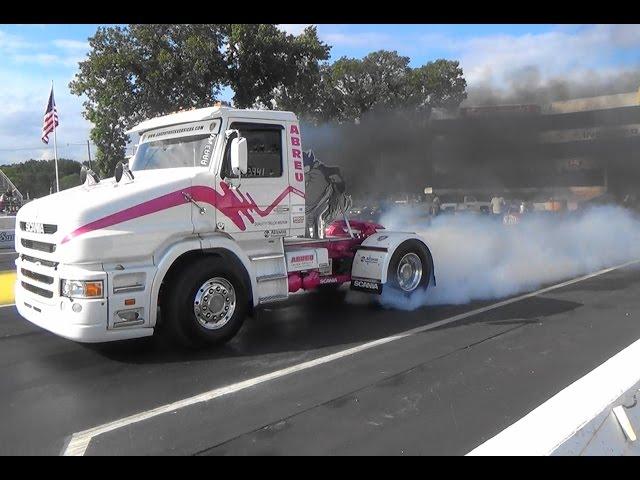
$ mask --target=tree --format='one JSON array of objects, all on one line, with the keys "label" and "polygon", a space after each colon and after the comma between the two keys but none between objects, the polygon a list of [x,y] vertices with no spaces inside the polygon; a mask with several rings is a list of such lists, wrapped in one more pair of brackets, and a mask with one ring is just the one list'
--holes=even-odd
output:
[{"label": "tree", "polygon": [[320,77],[320,62],[328,60],[330,47],[319,40],[315,27],[308,27],[298,36],[287,34],[271,24],[235,24],[228,27],[228,41],[227,58],[229,66],[229,83],[234,91],[234,103],[238,108],[258,107],[267,108],[290,109],[302,114],[313,111],[317,104],[318,88]]},{"label": "tree", "polygon": [[72,93],[86,96],[84,116],[95,125],[90,136],[98,148],[96,161],[99,172],[109,176],[118,160],[123,160],[127,138],[125,131],[146,118],[185,108],[202,107],[212,104],[226,80],[227,66],[221,49],[225,30],[221,25],[159,25],[149,24],[126,27],[100,27],[94,36],[89,39],[90,49],[87,59],[79,64],[79,70],[70,86]]},{"label": "tree", "polygon": [[313,103],[310,99],[317,85],[318,61],[328,59],[329,47],[318,40],[315,28],[309,27],[299,36],[288,35],[272,25],[199,24],[195,25],[151,25],[120,27],[101,27],[89,41],[90,51],[87,59],[79,64],[79,70],[70,86],[72,93],[86,96],[84,116],[95,125],[90,134],[98,149],[96,163],[102,175],[110,174],[118,160],[123,160],[127,139],[125,131],[144,119],[182,109],[212,106],[223,86],[230,85],[235,93],[234,102],[238,107],[297,108]]},{"label": "tree", "polygon": [[433,107],[457,107],[466,97],[466,82],[458,62],[440,59],[416,68],[409,67],[409,58],[402,56],[395,52],[381,50],[369,54],[362,59],[342,57],[331,66],[322,70],[323,96],[322,114],[324,120],[352,121],[361,120],[364,114],[381,110],[392,110],[400,108],[423,111],[428,114]]},{"label": "tree", "polygon": [[[28,193],[30,198],[36,198],[47,195],[52,191],[55,192],[55,169],[54,160],[36,160],[32,159],[21,163],[0,166],[0,168],[7,176],[26,199]],[[60,189],[63,190],[80,184],[79,175],[82,164],[76,161],[68,159],[58,159],[58,166],[60,182]]]},{"label": "tree", "polygon": [[323,111],[325,119],[334,118],[341,121],[348,120],[359,120],[365,112],[377,109],[392,109],[402,104],[406,95],[409,66],[409,58],[397,54],[399,53],[381,50],[367,55],[362,60],[343,57],[336,61],[329,69],[325,70],[323,79],[325,100]]},{"label": "tree", "polygon": [[442,59],[438,59],[410,71],[408,82],[409,92],[407,102],[412,106],[429,111],[433,107],[452,108],[458,107],[467,96],[466,91],[466,81],[463,76],[463,71],[458,62]]}]

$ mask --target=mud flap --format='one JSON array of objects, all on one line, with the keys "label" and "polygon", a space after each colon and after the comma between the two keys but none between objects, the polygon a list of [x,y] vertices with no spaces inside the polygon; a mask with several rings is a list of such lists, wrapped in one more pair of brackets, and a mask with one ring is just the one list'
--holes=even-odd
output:
[{"label": "mud flap", "polygon": [[383,284],[377,280],[367,279],[352,279],[351,284],[351,289],[353,290],[376,294],[381,295],[383,288]]}]

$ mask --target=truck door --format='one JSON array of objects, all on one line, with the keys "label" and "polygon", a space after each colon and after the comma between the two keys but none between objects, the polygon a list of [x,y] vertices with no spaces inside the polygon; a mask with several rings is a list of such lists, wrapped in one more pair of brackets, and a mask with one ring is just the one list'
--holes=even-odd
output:
[{"label": "truck door", "polygon": [[248,172],[239,178],[231,173],[230,162],[230,147],[233,136],[227,140],[224,149],[217,190],[219,190],[217,224],[227,233],[241,240],[261,239],[288,236],[291,227],[289,178],[286,151],[286,133],[284,124],[265,121],[236,121],[230,119],[228,129],[238,129],[242,137],[246,138],[248,150]]}]

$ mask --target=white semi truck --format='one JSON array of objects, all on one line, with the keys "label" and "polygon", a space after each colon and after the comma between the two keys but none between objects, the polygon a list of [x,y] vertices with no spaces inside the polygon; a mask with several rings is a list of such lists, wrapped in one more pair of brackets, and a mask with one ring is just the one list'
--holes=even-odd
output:
[{"label": "white semi truck", "polygon": [[139,135],[138,149],[128,165],[120,163],[113,178],[101,180],[90,171],[83,185],[27,203],[18,211],[16,223],[17,279],[14,296],[18,312],[27,320],[58,335],[81,342],[101,342],[149,336],[159,329],[183,344],[196,346],[224,342],[237,333],[245,318],[259,306],[285,300],[295,291],[330,288],[349,282],[350,288],[380,295],[384,286],[406,296],[435,284],[433,259],[427,245],[414,233],[388,231],[371,222],[327,221],[327,204],[305,204],[305,173],[300,126],[294,113],[212,107],[166,115],[143,122],[127,133]]}]

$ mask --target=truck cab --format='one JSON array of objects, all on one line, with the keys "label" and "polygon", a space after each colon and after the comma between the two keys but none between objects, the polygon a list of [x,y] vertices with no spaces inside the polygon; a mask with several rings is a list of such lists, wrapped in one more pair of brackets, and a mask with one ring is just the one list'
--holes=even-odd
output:
[{"label": "truck cab", "polygon": [[334,287],[347,283],[354,289],[379,294],[387,287],[406,296],[435,283],[433,261],[427,245],[413,233],[390,232],[371,222],[349,222],[347,217],[323,227],[320,236],[307,229],[302,137],[297,117],[291,112],[248,110],[212,107],[166,115],[145,121],[127,132],[139,138],[136,153],[127,164],[119,164],[114,177],[101,180],[92,174],[83,185],[30,202],[19,210],[16,221],[17,280],[15,290],[16,307],[24,318],[59,335],[81,342],[100,342],[148,336],[159,330],[186,345],[205,345],[223,342],[235,335],[245,318],[261,305],[282,301],[298,291]]}]

